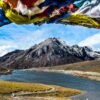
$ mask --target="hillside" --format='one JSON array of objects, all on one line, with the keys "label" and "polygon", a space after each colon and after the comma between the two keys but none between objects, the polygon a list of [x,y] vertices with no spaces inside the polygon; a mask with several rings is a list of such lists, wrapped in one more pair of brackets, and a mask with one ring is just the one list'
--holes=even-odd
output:
[{"label": "hillside", "polygon": [[[80,62],[72,64],[63,65],[59,66],[54,66],[53,69],[60,70],[76,70],[83,71],[96,72],[100,72],[100,60],[94,60],[92,61],[88,61]],[[51,69],[51,67],[48,68]]]}]

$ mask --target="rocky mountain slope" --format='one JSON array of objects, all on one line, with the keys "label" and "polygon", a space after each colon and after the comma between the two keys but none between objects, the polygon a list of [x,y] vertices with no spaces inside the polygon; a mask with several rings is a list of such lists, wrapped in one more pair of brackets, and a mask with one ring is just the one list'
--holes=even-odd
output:
[{"label": "rocky mountain slope", "polygon": [[98,52],[93,51],[91,48],[87,47],[80,47],[77,45],[70,46],[65,44],[65,43],[58,39],[54,38],[50,38],[44,41],[39,44],[35,45],[32,47],[26,50],[18,50],[11,52],[0,58],[0,65],[6,67],[14,68],[19,69],[26,68],[48,66],[52,66],[66,64],[78,62],[88,60],[92,60],[99,59],[100,57],[100,53]]}]

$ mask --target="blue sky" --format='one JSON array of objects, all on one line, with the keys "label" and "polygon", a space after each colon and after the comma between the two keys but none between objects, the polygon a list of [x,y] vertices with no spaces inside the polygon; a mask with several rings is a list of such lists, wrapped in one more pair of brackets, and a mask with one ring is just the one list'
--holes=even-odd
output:
[{"label": "blue sky", "polygon": [[32,24],[30,25],[21,25],[11,24],[1,27],[0,28],[0,57],[8,52],[12,51],[16,49],[26,49],[34,45],[35,44],[40,42],[48,38],[52,37],[56,37],[61,39],[65,41],[66,41],[67,44],[72,45],[77,44],[81,46],[85,46],[86,45],[91,47],[95,50],[100,50],[100,29],[88,28],[80,26],[74,26],[58,24],[44,24],[40,26],[36,26]]}]

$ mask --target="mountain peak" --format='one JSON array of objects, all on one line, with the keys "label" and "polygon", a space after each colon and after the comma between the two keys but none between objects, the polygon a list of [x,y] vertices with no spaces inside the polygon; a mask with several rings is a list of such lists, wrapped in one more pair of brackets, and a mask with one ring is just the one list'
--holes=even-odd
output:
[{"label": "mountain peak", "polygon": [[52,51],[52,49],[56,49],[65,47],[68,46],[64,44],[66,43],[60,40],[62,39],[54,38],[49,38],[40,43],[30,48],[34,50],[34,51],[38,51],[36,50],[47,52],[47,50],[51,51],[50,50]]},{"label": "mountain peak", "polygon": [[60,40],[62,39],[59,38],[49,38],[39,44],[40,45],[44,45],[57,44],[63,44],[64,42]]}]

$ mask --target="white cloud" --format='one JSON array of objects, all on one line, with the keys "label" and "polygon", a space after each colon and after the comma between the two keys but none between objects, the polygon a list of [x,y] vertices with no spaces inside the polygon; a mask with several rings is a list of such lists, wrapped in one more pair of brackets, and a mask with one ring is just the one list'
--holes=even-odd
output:
[{"label": "white cloud", "polygon": [[2,56],[11,51],[17,48],[17,45],[14,43],[10,41],[6,40],[0,40],[0,56]]},{"label": "white cloud", "polygon": [[0,46],[0,56],[2,56],[11,51],[15,49],[13,46],[9,45],[2,45],[4,46]]},{"label": "white cloud", "polygon": [[86,46],[95,47],[93,46],[98,45],[99,49],[100,47],[100,33],[98,33],[94,35],[87,38],[79,43],[80,46]]},{"label": "white cloud", "polygon": [[3,46],[5,45],[1,46],[0,47],[0,56],[4,56],[3,55],[10,51],[11,46],[9,45],[5,46],[7,45]]},{"label": "white cloud", "polygon": [[11,39],[7,38],[9,39],[0,39],[0,56],[2,56],[9,52],[10,52],[16,49],[27,49],[36,43],[38,43],[42,41],[44,37],[45,32],[47,35],[48,31],[49,30],[42,28],[44,29],[39,29],[35,30],[32,32],[31,33],[29,29],[29,32],[27,29],[27,34],[25,33],[26,34],[21,33],[23,34],[19,33],[21,34],[12,34],[10,35]]}]

